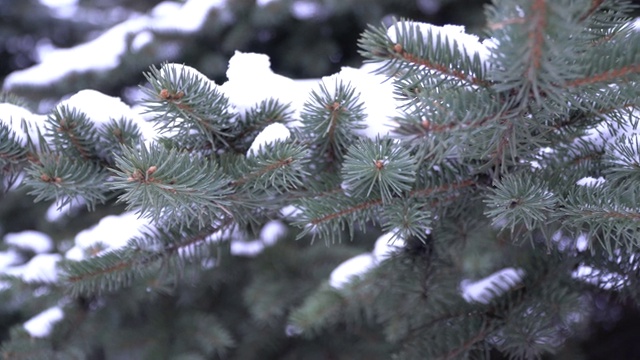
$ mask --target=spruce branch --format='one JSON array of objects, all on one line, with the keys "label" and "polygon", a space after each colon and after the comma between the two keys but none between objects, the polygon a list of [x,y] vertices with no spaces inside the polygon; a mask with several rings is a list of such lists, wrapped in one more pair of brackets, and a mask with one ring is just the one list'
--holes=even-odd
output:
[{"label": "spruce branch", "polygon": [[301,115],[302,125],[300,131],[301,135],[309,142],[318,159],[322,159],[332,167],[343,161],[347,149],[355,135],[355,131],[363,129],[365,116],[363,103],[359,100],[359,96],[354,87],[337,81],[334,85],[334,89],[330,90],[325,83],[321,82],[319,91],[312,91],[310,100],[305,103]]},{"label": "spruce branch", "polygon": [[[524,1],[499,1],[488,10],[488,22],[490,23],[491,35],[496,45],[492,55],[493,66],[489,78],[494,81],[494,90],[502,92],[513,92],[524,107],[531,99],[539,106],[553,109],[564,106],[563,85],[578,77],[583,69],[570,61],[577,54],[585,53],[587,44],[584,40],[584,27],[578,19],[584,14],[585,3],[568,1],[547,2],[542,0]],[[570,37],[576,41],[567,42]],[[504,19],[514,19],[509,21]]]},{"label": "spruce branch", "polygon": [[[395,41],[388,35],[385,27],[370,27],[362,35],[358,44],[361,49],[361,54],[375,62],[384,62],[382,67],[378,69],[378,73],[390,73],[402,80],[411,78],[410,85],[437,87],[442,86],[446,87],[473,86],[488,87],[491,83],[485,79],[485,70],[477,54],[462,53],[454,40],[452,45],[448,38],[440,34],[434,35],[430,29],[426,29],[424,34],[422,28],[416,24],[406,21],[396,21],[394,25],[396,37]],[[418,76],[411,77],[412,74],[422,74]]]},{"label": "spruce branch", "polygon": [[321,335],[322,331],[330,331],[344,324],[364,324],[371,325],[384,323],[385,327],[389,326],[384,317],[389,315],[385,310],[388,305],[395,307],[393,294],[397,294],[400,287],[411,287],[410,295],[404,298],[404,307],[398,306],[397,308],[400,312],[409,311],[416,305],[413,301],[413,283],[400,280],[401,269],[390,263],[396,264],[395,260],[384,261],[361,277],[355,276],[341,288],[334,287],[325,281],[316,286],[312,293],[306,296],[304,302],[297,305],[288,315],[287,324],[293,327],[297,333],[306,338],[313,338]]},{"label": "spruce branch", "polygon": [[[630,47],[626,45],[640,42],[640,35],[635,29],[631,29],[627,26],[616,31],[603,40],[588,48],[585,56],[580,58],[579,68],[583,70],[579,76],[566,83],[567,89],[598,105],[603,100],[598,100],[596,95],[605,86],[611,84],[620,84],[620,88],[626,93],[625,99],[637,97],[639,93],[636,86],[629,87],[624,84],[636,82],[640,79],[640,51],[635,47]],[[593,61],[594,57],[599,61]]]},{"label": "spruce branch", "polygon": [[152,144],[149,149],[142,143],[138,149],[122,148],[123,156],[116,156],[116,168],[112,170],[114,174],[114,181],[108,185],[111,189],[124,191],[118,201],[127,203],[129,209],[134,208],[142,215],[158,223],[161,218],[186,226],[196,223],[198,227],[202,228],[215,221],[218,217],[230,214],[230,196],[233,192],[230,179],[222,172],[216,164],[196,155],[166,149],[160,145]]},{"label": "spruce branch", "polygon": [[[607,2],[556,2],[535,1],[520,3],[499,3],[489,9],[490,29],[494,30],[491,34],[498,42],[494,53],[497,67],[491,74],[498,91],[516,91],[520,99],[531,97],[539,105],[552,108],[556,111],[564,106],[562,99],[564,91],[568,90],[575,94],[575,102],[586,100],[583,105],[601,104],[611,98],[599,94],[605,85],[637,79],[638,52],[634,49],[630,51],[624,44],[637,41],[638,33],[629,29],[628,17],[631,8],[627,3],[615,1]],[[509,41],[502,41],[502,34],[510,36]],[[574,54],[581,54],[577,63],[573,60]],[[572,38],[571,42],[564,44],[566,38]],[[633,92],[637,93],[636,89],[628,89]],[[519,14],[517,9],[524,9]]]},{"label": "spruce branch", "polygon": [[578,20],[582,22],[593,37],[593,42],[596,43],[599,41],[608,39],[612,34],[629,26],[633,11],[637,9],[637,5],[632,2],[624,0],[591,0],[589,5],[584,13]]},{"label": "spruce branch", "polygon": [[193,337],[203,354],[210,356],[214,356],[225,357],[231,349],[237,346],[234,336],[227,328],[222,321],[212,314],[206,313],[196,313],[183,319],[185,329],[188,329],[189,335]]},{"label": "spruce branch", "polygon": [[107,199],[104,185],[107,180],[107,173],[96,164],[71,157],[62,156],[58,154],[41,153],[37,162],[31,162],[30,166],[26,168],[27,177],[23,183],[32,188],[28,194],[35,196],[34,202],[52,200],[56,200],[61,207],[79,198],[84,199],[89,209],[93,209],[96,203],[104,203]]},{"label": "spruce branch", "polygon": [[[604,144],[595,143],[578,138],[573,143],[560,145],[555,149],[555,152],[547,154],[539,154],[535,161],[541,165],[542,177],[548,179],[549,183],[558,184],[574,184],[580,179],[589,176],[599,176],[604,174],[610,166],[607,166],[604,160],[607,156]],[[567,170],[561,172],[556,169],[562,169]]]},{"label": "spruce branch", "polygon": [[[306,298],[304,303],[298,306],[295,310],[291,312],[288,318],[288,326],[291,326],[300,332],[307,338],[312,338],[318,335],[323,331],[328,329],[338,324],[343,319],[344,313],[344,307],[347,300],[341,293],[327,284],[323,284],[310,296]],[[365,296],[360,299],[366,300]]]},{"label": "spruce branch", "polygon": [[607,178],[614,183],[620,183],[625,182],[629,184],[640,181],[640,140],[636,135],[630,136],[622,134],[618,137],[613,142],[608,144],[606,155],[604,158],[604,163],[610,166],[607,172]]},{"label": "spruce branch", "polygon": [[83,352],[76,348],[67,349],[65,350],[53,348],[51,339],[40,339],[32,337],[22,326],[15,325],[10,330],[11,341],[5,341],[0,347],[0,356],[4,359],[33,359],[37,360],[54,359],[72,359],[84,356]]},{"label": "spruce branch", "polygon": [[355,227],[364,230],[366,223],[377,218],[375,215],[379,210],[379,206],[383,203],[381,198],[364,201],[358,201],[341,193],[324,196],[320,201],[304,198],[300,199],[300,206],[303,210],[302,214],[298,215],[292,225],[304,228],[296,237],[299,239],[309,234],[312,234],[312,242],[318,237],[325,240],[327,244],[341,242],[345,228],[349,229],[349,237],[353,239]]},{"label": "spruce branch", "polygon": [[142,139],[142,135],[138,126],[130,120],[123,118],[116,120],[112,119],[107,125],[99,129],[98,132],[100,140],[100,149],[102,157],[106,159],[109,164],[113,164],[114,156],[122,156],[122,147],[127,147],[132,148],[139,144]]},{"label": "spruce branch", "polygon": [[214,150],[228,146],[227,138],[231,136],[231,131],[236,115],[230,111],[229,101],[217,88],[214,84],[200,74],[191,72],[183,67],[179,69],[175,66],[164,65],[159,69],[153,66],[144,74],[152,88],[141,88],[146,96],[145,100],[148,113],[152,114],[161,132],[170,134],[174,141],[180,143],[194,137],[199,137],[210,149]]},{"label": "spruce branch", "polygon": [[98,143],[98,134],[94,125],[86,115],[86,114],[74,108],[70,108],[67,106],[60,106],[55,108],[47,118],[45,137],[50,140],[57,150],[66,156],[80,158],[86,161],[96,161],[98,156],[98,149],[95,147]]},{"label": "spruce branch", "polygon": [[150,267],[138,268],[132,266],[140,257],[134,256],[130,251],[124,250],[116,250],[100,256],[93,257],[89,260],[75,261],[69,261],[61,264],[65,280],[69,286],[70,294],[75,297],[82,295],[97,294],[113,291],[130,286],[134,279],[140,275],[140,271],[147,270],[151,267],[149,263],[145,264]]},{"label": "spruce branch", "polygon": [[403,199],[397,199],[383,207],[383,222],[382,227],[385,232],[395,232],[394,238],[402,239],[406,239],[414,237],[425,243],[431,230],[431,219],[433,215],[430,210],[431,202],[419,202],[416,197],[405,200]]},{"label": "spruce branch", "polygon": [[15,105],[23,108],[28,109],[33,108],[30,105],[28,100],[13,93],[4,91],[0,91],[0,103],[6,103]]},{"label": "spruce branch", "polygon": [[251,144],[260,132],[269,125],[275,123],[281,123],[286,124],[292,121],[293,112],[289,104],[283,104],[276,99],[269,98],[252,107],[246,111],[242,117],[242,121],[235,122],[236,127],[232,130],[233,138],[229,140],[230,145],[239,153],[244,154],[250,148]]},{"label": "spruce branch", "polygon": [[288,191],[304,188],[304,179],[311,175],[306,171],[309,161],[309,157],[308,150],[299,145],[277,141],[275,144],[271,143],[266,145],[263,149],[256,154],[245,158],[241,158],[237,163],[234,173],[241,175],[230,184],[235,187],[240,187],[249,192],[254,192],[260,190],[282,194]]},{"label": "spruce branch", "polygon": [[391,139],[378,139],[374,141],[369,139],[360,139],[349,147],[341,172],[348,195],[361,198],[374,197],[381,197],[384,203],[389,203],[394,196],[401,196],[410,190],[415,181],[416,163],[411,153],[397,142]]},{"label": "spruce branch", "polygon": [[230,217],[214,225],[198,230],[190,230],[185,228],[169,227],[165,229],[148,229],[142,235],[130,239],[125,247],[94,256],[88,259],[79,261],[66,261],[61,264],[64,280],[72,296],[90,295],[116,291],[129,286],[135,281],[157,275],[160,269],[164,269],[161,274],[174,276],[174,280],[184,273],[187,263],[196,264],[197,269],[201,267],[203,261],[211,258],[216,245],[210,241],[210,234],[219,232],[223,234],[233,224]]},{"label": "spruce branch", "polygon": [[[324,239],[327,244],[341,242],[345,228],[348,228],[350,238],[353,238],[355,229],[364,230],[367,222],[380,223],[382,206],[384,203],[382,198],[378,197],[363,200],[347,195],[342,191],[322,193],[321,197],[301,198],[299,202],[302,213],[296,217],[292,224],[303,228],[297,238],[301,238],[309,234],[312,234],[312,241],[317,237]],[[476,184],[473,180],[468,179],[456,183],[441,185],[433,182],[432,187],[427,187],[414,190],[409,193],[407,197],[417,197],[419,203],[429,202],[429,208],[433,209],[439,206],[450,205],[450,202],[460,196],[460,190],[469,188]],[[426,229],[425,221],[414,222],[413,230],[408,225],[401,222],[399,228],[405,227],[407,231],[420,231]],[[454,212],[453,208],[447,211]],[[392,226],[391,222],[386,226]]]},{"label": "spruce branch", "polygon": [[563,222],[563,226],[572,233],[586,232],[588,240],[592,243],[598,242],[611,256],[615,249],[625,249],[631,251],[639,247],[640,230],[638,223],[640,216],[637,205],[640,200],[640,194],[636,186],[629,182],[623,181],[613,186],[579,187],[569,192],[561,202],[558,211],[558,216]]},{"label": "spruce branch", "polygon": [[[327,276],[339,262],[360,253],[361,249],[357,247],[339,246],[314,246],[290,247],[284,241],[266,249],[251,265],[252,269],[262,269],[251,277],[251,281],[242,293],[243,301],[248,307],[253,319],[260,325],[277,324],[278,329],[285,329],[284,321],[289,318],[293,309],[298,307],[314,290],[318,284],[325,284]],[[299,335],[294,326],[285,331],[292,335]],[[316,320],[323,321],[317,317]]]},{"label": "spruce branch", "polygon": [[505,229],[509,228],[513,234],[518,225],[523,225],[529,235],[534,229],[539,228],[546,224],[553,210],[555,210],[558,199],[549,190],[545,183],[535,179],[533,174],[516,174],[503,177],[500,182],[495,185],[485,201],[487,205],[486,215],[492,219],[492,223]]},{"label": "spruce branch", "polygon": [[26,160],[26,150],[17,137],[14,131],[9,128],[6,124],[0,122],[0,168],[4,168],[10,164],[17,164]]},{"label": "spruce branch", "polygon": [[22,169],[26,164],[28,153],[17,137],[14,131],[9,128],[6,124],[0,122],[0,189],[10,189],[19,179],[18,175]]},{"label": "spruce branch", "polygon": [[433,196],[439,193],[444,193],[461,189],[467,188],[473,186],[477,184],[474,180],[468,179],[443,185],[439,186],[434,185],[433,187],[429,187],[417,189],[411,192],[411,197],[424,197]]}]

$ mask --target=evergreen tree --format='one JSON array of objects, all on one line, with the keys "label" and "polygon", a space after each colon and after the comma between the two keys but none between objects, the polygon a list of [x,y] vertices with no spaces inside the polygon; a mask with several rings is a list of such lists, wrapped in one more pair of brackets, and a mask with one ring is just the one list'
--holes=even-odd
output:
[{"label": "evergreen tree", "polygon": [[[60,206],[81,202],[90,209],[117,201],[140,216],[147,227],[124,244],[114,245],[119,228],[72,254],[61,244],[57,250],[23,249],[16,259],[31,259],[19,275],[3,274],[2,307],[50,317],[53,331],[36,334],[28,326],[16,325],[1,349],[3,358],[115,359],[119,358],[352,359],[408,359],[543,358],[584,358],[576,342],[589,335],[590,326],[602,320],[593,300],[610,297],[636,305],[640,299],[638,195],[640,143],[636,132],[639,116],[640,33],[629,22],[630,6],[625,1],[496,1],[487,10],[486,39],[482,43],[454,28],[442,28],[404,20],[387,27],[371,27],[360,36],[360,50],[392,84],[400,113],[389,136],[371,130],[380,118],[364,100],[365,82],[342,82],[339,75],[322,81],[299,108],[293,95],[274,97],[244,109],[229,87],[218,86],[192,68],[167,64],[146,71],[145,101],[150,119],[162,135],[156,142],[144,137],[145,126],[126,116],[103,119],[111,103],[90,114],[85,93],[56,107],[47,117],[44,128],[0,126],[0,157],[6,189],[22,183],[37,200],[57,201]],[[272,74],[261,83],[232,84],[247,92],[260,89],[273,93],[288,81]],[[34,261],[61,269],[47,277],[26,276]],[[257,69],[263,58],[252,57]]]}]

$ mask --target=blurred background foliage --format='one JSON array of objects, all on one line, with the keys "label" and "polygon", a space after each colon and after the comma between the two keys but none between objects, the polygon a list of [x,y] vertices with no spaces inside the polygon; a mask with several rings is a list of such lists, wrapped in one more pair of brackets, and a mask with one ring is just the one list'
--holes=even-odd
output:
[{"label": "blurred background foliage", "polygon": [[[112,95],[123,96],[122,90],[143,82],[142,72],[150,65],[166,61],[182,63],[195,67],[218,83],[224,82],[228,59],[237,51],[265,53],[270,56],[273,71],[294,78],[316,78],[338,72],[342,66],[358,66],[363,62],[357,51],[357,40],[368,24],[390,23],[393,17],[406,18],[438,24],[463,24],[471,32],[479,33],[484,23],[483,7],[487,0],[277,0],[269,2],[258,0],[228,0],[225,10],[231,12],[234,21],[228,23],[212,12],[206,25],[194,33],[163,31],[153,31],[154,41],[137,53],[124,54],[117,70],[101,73],[79,73],[63,82],[43,87],[13,87],[11,91],[35,101],[47,98],[55,99],[84,88],[92,88]],[[114,25],[152,12],[163,1],[153,0],[78,0],[78,9],[72,17],[59,9],[43,5],[47,0],[0,0],[0,81],[13,71],[26,68],[39,62],[39,55],[51,48],[68,48],[96,38]]]}]

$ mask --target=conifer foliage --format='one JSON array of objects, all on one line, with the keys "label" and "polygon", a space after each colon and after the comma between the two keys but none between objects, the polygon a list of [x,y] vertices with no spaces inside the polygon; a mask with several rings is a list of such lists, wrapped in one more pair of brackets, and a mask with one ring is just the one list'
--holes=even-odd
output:
[{"label": "conifer foliage", "polygon": [[[401,20],[389,28],[372,26],[359,39],[360,52],[391,82],[401,111],[390,134],[361,135],[370,120],[357,83],[324,83],[313,91],[301,109],[292,108],[285,99],[268,99],[244,111],[233,106],[219,88],[193,69],[167,64],[146,73],[145,101],[149,116],[162,135],[156,142],[142,137],[139,126],[126,117],[98,125],[75,108],[59,107],[48,116],[44,130],[21,141],[8,126],[0,126],[0,156],[5,186],[20,181],[37,200],[57,200],[61,205],[82,199],[89,209],[118,201],[148,221],[149,226],[121,247],[87,254],[82,260],[59,260],[60,278],[49,282],[2,275],[9,286],[0,292],[7,305],[23,300],[32,314],[56,306],[64,312],[49,336],[33,339],[17,324],[0,350],[6,359],[51,358],[312,359],[316,358],[419,359],[536,359],[548,354],[572,354],[566,344],[585,335],[594,320],[592,299],[605,293],[636,304],[640,301],[640,223],[640,144],[636,129],[640,115],[640,33],[631,26],[628,3],[615,0],[496,0],[487,10],[486,40],[472,44],[430,25]],[[276,220],[288,225],[289,233],[254,256],[238,256],[239,249]],[[271,128],[285,129],[287,134],[257,145],[253,141]],[[338,277],[348,264],[358,264],[358,271],[347,270],[347,281]],[[40,288],[40,296],[28,295]]]}]

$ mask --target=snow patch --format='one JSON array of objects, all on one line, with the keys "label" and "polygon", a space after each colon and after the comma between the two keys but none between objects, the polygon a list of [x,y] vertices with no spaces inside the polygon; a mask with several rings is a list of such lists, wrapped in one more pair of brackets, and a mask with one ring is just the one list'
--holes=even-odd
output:
[{"label": "snow patch", "polygon": [[77,246],[74,246],[68,250],[65,254],[65,258],[69,260],[78,261],[84,260],[86,258],[85,254],[85,250]]},{"label": "snow patch", "polygon": [[264,244],[269,246],[273,245],[280,239],[286,235],[288,231],[284,223],[278,220],[271,220],[264,225],[260,232],[260,239]]},{"label": "snow patch", "polygon": [[324,12],[322,6],[318,3],[310,1],[296,1],[291,4],[291,12],[294,18],[301,20],[307,20],[321,16]]},{"label": "snow patch", "polygon": [[228,69],[226,73],[228,81],[219,87],[235,108],[241,114],[258,104],[263,100],[274,99],[284,104],[291,104],[294,111],[299,111],[304,101],[306,93],[302,89],[300,84],[289,78],[276,74],[271,70],[269,57],[263,54],[251,53],[244,53],[237,51],[229,61]]},{"label": "snow patch", "polygon": [[66,216],[70,216],[75,213],[81,208],[86,206],[86,203],[84,199],[77,197],[79,198],[74,198],[68,203],[61,207],[57,201],[50,205],[45,215],[46,220],[50,222],[55,222],[59,221],[62,217]]},{"label": "snow patch", "polygon": [[203,83],[206,84],[213,89],[215,89],[219,86],[205,75],[193,67],[182,64],[174,63],[169,63],[162,66],[162,71],[171,74],[175,74],[175,78],[171,78],[176,80],[181,77],[194,78]]},{"label": "snow patch", "polygon": [[44,311],[25,322],[23,326],[28,333],[33,337],[39,337],[37,338],[47,337],[50,333],[54,325],[65,317],[61,307],[55,306]]},{"label": "snow patch", "polygon": [[[226,0],[188,0],[179,9],[175,7],[171,13],[161,8],[155,11],[154,14],[159,14],[163,15],[152,23],[153,30],[176,31],[187,33],[192,33],[202,28],[205,24],[210,12],[219,10],[221,17],[217,20],[224,23],[229,23],[234,20],[231,14],[226,8]],[[169,5],[163,5],[164,7],[169,8]]]},{"label": "snow patch", "polygon": [[83,257],[79,258],[80,251],[74,247],[69,250],[65,256],[69,259],[79,260],[85,258],[87,253],[91,255],[97,255],[105,251],[114,250],[125,246],[131,238],[142,235],[142,230],[152,225],[148,219],[138,217],[132,210],[118,215],[110,215],[101,219],[99,223],[88,229],[83,230],[76,235],[75,240],[76,247],[82,250]]},{"label": "snow patch", "polygon": [[422,33],[423,39],[428,39],[428,34],[432,33],[432,39],[437,40],[439,35],[442,42],[447,41],[451,48],[457,48],[461,53],[465,53],[472,58],[476,53],[482,62],[486,62],[490,55],[489,47],[493,46],[490,41],[486,44],[481,42],[477,36],[465,33],[465,26],[451,25],[438,26],[426,23],[408,21],[400,23],[396,26],[391,25],[388,29],[387,34],[393,42],[398,42],[398,37],[397,30],[401,30],[403,24],[407,27],[416,27],[418,32]]},{"label": "snow patch", "polygon": [[290,132],[287,127],[280,123],[274,123],[269,125],[261,132],[258,135],[253,142],[246,155],[248,157],[259,153],[265,150],[266,145],[275,143],[279,141],[283,141],[289,138]]},{"label": "snow patch", "polygon": [[0,273],[4,272],[6,268],[19,262],[20,262],[20,257],[18,253],[14,250],[7,250],[9,251],[4,251],[0,252]]},{"label": "snow patch", "polygon": [[72,6],[76,6],[78,2],[78,0],[39,0],[42,5],[52,8],[68,7]]},{"label": "snow patch", "polygon": [[365,128],[356,130],[356,134],[374,139],[377,137],[383,137],[389,134],[396,125],[392,118],[400,115],[397,102],[394,98],[394,90],[392,82],[387,81],[385,76],[373,74],[378,66],[371,64],[366,64],[362,68],[358,69],[347,67],[343,67],[339,73],[326,77],[322,77],[322,82],[331,95],[336,88],[337,84],[349,85],[359,91],[358,100],[364,104],[364,111],[366,118]]},{"label": "snow patch", "polygon": [[588,248],[589,244],[589,240],[586,234],[581,234],[576,240],[575,245],[576,249],[580,252],[584,251]]},{"label": "snow patch", "polygon": [[108,125],[113,120],[119,120],[123,118],[131,121],[137,125],[144,140],[153,140],[157,135],[157,133],[151,124],[145,121],[142,116],[134,111],[118,97],[109,96],[95,90],[88,89],[82,90],[73,95],[69,98],[59,103],[57,106],[58,110],[64,106],[75,109],[82,112],[95,124],[98,129]]},{"label": "snow patch", "polygon": [[256,3],[257,6],[260,7],[264,7],[268,5],[269,4],[274,2],[274,0],[257,0]]},{"label": "snow patch", "polygon": [[460,288],[463,297],[468,303],[477,302],[487,304],[496,296],[500,296],[520,284],[525,274],[524,270],[512,268],[505,268],[494,273],[482,279],[476,281],[472,281],[467,279],[461,281]]},{"label": "snow patch", "polygon": [[231,242],[230,247],[231,254],[235,256],[254,257],[260,254],[265,248],[265,244],[260,240],[246,241],[239,240],[235,240]]},{"label": "snow patch", "polygon": [[593,187],[599,186],[603,184],[606,180],[602,177],[595,178],[591,177],[584,177],[576,182],[576,185],[580,186]]},{"label": "snow patch", "polygon": [[147,30],[146,30],[137,34],[134,38],[131,44],[131,47],[133,51],[137,53],[138,52],[148,44],[152,42],[154,38],[153,33]]},{"label": "snow patch", "polygon": [[580,265],[577,269],[572,272],[572,278],[579,280],[595,285],[604,290],[618,290],[628,285],[629,283],[627,276],[598,269],[585,265]]},{"label": "snow patch", "polygon": [[[16,138],[22,145],[26,145],[27,141],[27,136],[28,134],[37,146],[38,144],[38,131],[45,133],[45,122],[46,116],[37,115],[32,113],[28,110],[16,105],[8,103],[0,103],[0,121],[6,125],[16,134]],[[25,120],[27,125],[27,131],[26,133],[22,127],[22,120]]]},{"label": "snow patch", "polygon": [[288,205],[284,207],[283,207],[279,212],[282,217],[288,219],[293,219],[295,218],[303,212],[302,209],[296,206],[292,205]]},{"label": "snow patch", "polygon": [[397,236],[396,231],[391,231],[382,235],[377,239],[372,252],[363,253],[345,261],[333,270],[330,276],[329,284],[336,289],[341,289],[355,277],[361,277],[369,271],[377,266],[395,253],[401,250],[405,245],[405,241]]},{"label": "snow patch", "polygon": [[[159,4],[151,11],[149,16],[132,16],[127,20],[109,29],[95,39],[71,48],[48,49],[42,62],[26,69],[15,71],[6,77],[3,86],[5,90],[10,90],[16,86],[27,85],[43,85],[55,83],[75,73],[100,72],[112,70],[120,65],[122,56],[127,53],[127,41],[131,36],[135,36],[132,50],[136,51],[139,47],[148,37],[144,32],[153,31],[175,31],[190,33],[197,31],[205,24],[209,14],[213,11],[218,11],[219,15],[217,21],[228,23],[233,21],[232,15],[226,8],[226,0],[190,0],[183,4],[166,1]],[[71,0],[40,0],[52,4],[73,1]],[[76,7],[64,7],[56,5],[57,10],[63,10],[67,13]]]},{"label": "snow patch", "polygon": [[146,25],[146,18],[134,18],[117,25],[108,30],[96,39],[71,48],[56,49],[49,52],[43,62],[26,69],[13,72],[7,76],[3,86],[7,90],[19,85],[40,85],[58,82],[64,77],[77,72],[106,71],[116,68],[120,63],[120,58],[126,51],[126,37],[131,33],[136,33],[142,30]]},{"label": "snow patch", "polygon": [[374,246],[373,255],[377,263],[379,263],[385,260],[405,247],[405,243],[404,239],[398,238],[394,232],[388,232],[379,237],[376,241]]},{"label": "snow patch", "polygon": [[298,326],[290,324],[288,324],[285,328],[285,335],[288,337],[292,337],[300,335],[303,333],[303,329]]},{"label": "snow patch", "polygon": [[5,243],[24,249],[31,250],[37,254],[49,252],[53,249],[53,242],[50,236],[41,232],[30,230],[17,233],[10,233],[6,235],[4,239]]},{"label": "snow patch", "polygon": [[246,241],[239,239],[232,239],[230,246],[231,254],[235,256],[254,257],[260,254],[266,248],[275,245],[277,241],[286,235],[287,229],[283,223],[277,220],[273,220],[266,223],[260,231],[260,238],[252,241]]},{"label": "snow patch", "polygon": [[329,283],[331,286],[337,289],[341,289],[352,280],[356,277],[361,277],[376,266],[376,262],[374,256],[370,253],[363,253],[345,261],[333,270],[330,276]]},{"label": "snow patch", "polygon": [[57,263],[63,258],[58,254],[38,254],[32,258],[29,262],[24,265],[18,266],[8,267],[3,270],[4,273],[22,278],[25,282],[43,282],[54,283],[58,280]]}]

